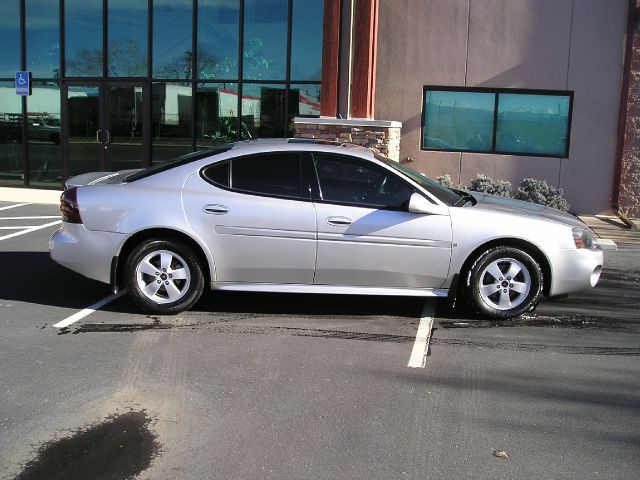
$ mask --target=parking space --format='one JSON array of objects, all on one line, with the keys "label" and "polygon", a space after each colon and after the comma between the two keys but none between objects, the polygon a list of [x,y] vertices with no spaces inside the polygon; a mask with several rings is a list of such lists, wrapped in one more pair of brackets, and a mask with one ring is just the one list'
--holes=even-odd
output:
[{"label": "parking space", "polygon": [[[0,226],[15,227],[0,234],[26,232],[0,241],[0,261],[6,273],[0,277],[0,390],[0,478],[14,478],[20,471],[31,472],[59,447],[63,456],[74,452],[61,438],[75,439],[77,450],[99,448],[81,436],[131,414],[140,415],[140,428],[148,429],[150,442],[138,455],[149,460],[133,472],[140,478],[528,478],[634,478],[640,465],[637,455],[640,408],[640,257],[634,248],[608,252],[601,285],[593,291],[542,303],[536,311],[515,321],[497,322],[481,319],[463,308],[412,298],[251,294],[227,292],[207,293],[191,311],[165,318],[138,313],[125,294],[101,305],[111,294],[107,285],[87,280],[54,264],[48,256],[47,239],[56,227],[57,206],[0,204]],[[98,467],[132,461],[114,456]],[[92,478],[91,470],[86,470],[71,478]],[[53,326],[76,316],[65,329]],[[507,451],[507,459],[495,457],[494,451]]]}]

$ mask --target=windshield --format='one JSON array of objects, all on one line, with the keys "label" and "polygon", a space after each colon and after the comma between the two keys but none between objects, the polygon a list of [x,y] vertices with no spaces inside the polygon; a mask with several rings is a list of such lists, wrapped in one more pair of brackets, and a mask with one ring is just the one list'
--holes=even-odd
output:
[{"label": "windshield", "polygon": [[133,182],[167,170],[218,154],[225,152],[231,149],[234,144],[223,144],[219,146],[209,148],[205,150],[198,151],[187,154],[166,162],[154,165],[150,167],[127,175],[124,179],[125,182]]},{"label": "windshield", "polygon": [[462,196],[423,175],[411,169],[381,155],[376,154],[375,157],[386,164],[418,184],[419,185],[444,203],[450,206],[456,203]]}]

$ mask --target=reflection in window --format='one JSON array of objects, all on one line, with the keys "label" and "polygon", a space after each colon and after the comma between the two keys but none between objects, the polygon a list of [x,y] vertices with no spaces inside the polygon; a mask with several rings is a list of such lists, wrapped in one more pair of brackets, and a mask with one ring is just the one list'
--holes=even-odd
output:
[{"label": "reflection in window", "polygon": [[298,81],[321,81],[321,76],[323,29],[323,0],[293,0],[292,15],[291,69],[291,79]]},{"label": "reflection in window", "polygon": [[239,12],[239,0],[198,0],[198,48],[197,71],[199,79],[236,79],[238,75]]},{"label": "reflection in window", "polygon": [[320,91],[321,85],[296,85],[292,84],[290,87],[290,95],[288,119],[289,129],[288,135],[293,137],[295,133],[292,123],[293,117],[300,116],[315,117],[320,116]]},{"label": "reflection in window", "polygon": [[154,2],[153,13],[153,77],[171,79],[190,79],[192,74],[192,50],[193,0],[173,0],[169,2]]},{"label": "reflection in window", "polygon": [[[242,103],[242,121],[247,127],[252,138],[262,138],[285,137],[287,130],[285,110],[285,99],[287,91],[284,85],[252,84],[244,84],[243,88]],[[291,99],[295,101],[295,92],[290,92]]]},{"label": "reflection in window", "polygon": [[21,97],[15,94],[15,90],[14,81],[9,82],[0,82],[0,185],[16,185],[23,184],[24,174],[22,142],[22,114]]},{"label": "reflection in window", "polygon": [[425,96],[425,103],[424,107],[425,121],[423,136],[423,148],[441,150],[455,150],[487,152],[492,150],[494,109],[495,101],[495,94],[463,91],[451,91],[427,90]]},{"label": "reflection in window", "polygon": [[109,0],[108,21],[109,25],[108,32],[108,75],[115,77],[139,77],[147,75],[147,0]]},{"label": "reflection in window", "polygon": [[69,86],[67,92],[67,116],[66,123],[68,127],[67,146],[67,152],[69,164],[69,175],[73,176],[82,173],[100,170],[102,147],[97,141],[97,134],[100,127],[100,88],[96,85],[83,85],[81,86]]},{"label": "reflection in window", "polygon": [[26,0],[25,4],[26,22],[26,52],[27,70],[31,71],[34,78],[60,78],[60,41],[59,4],[50,0]]},{"label": "reflection in window", "polygon": [[568,122],[570,107],[570,96],[522,94],[512,94],[500,93],[498,101],[498,113],[496,143],[496,151],[500,152],[557,155],[562,156],[566,154],[568,139]]},{"label": "reflection in window", "polygon": [[0,77],[14,78],[15,72],[21,70],[20,47],[20,13],[19,0],[3,0],[1,13],[2,17],[2,22],[0,25],[0,44],[2,47],[2,53],[0,56]]},{"label": "reflection in window", "polygon": [[244,16],[243,75],[246,80],[285,80],[285,73],[287,47],[288,0],[245,0]]},{"label": "reflection in window", "polygon": [[103,0],[65,0],[64,6],[65,16],[65,76],[102,76],[103,72],[102,23],[103,11]]},{"label": "reflection in window", "polygon": [[152,164],[166,161],[192,151],[191,133],[192,87],[190,82],[173,83],[169,82],[152,83],[151,104],[152,123],[151,127],[152,139]]},{"label": "reflection in window", "polygon": [[30,171],[29,176],[29,184],[36,185],[58,187],[62,179],[61,117],[60,98],[60,90],[58,84],[51,82],[34,82],[31,96],[27,97],[27,136]]},{"label": "reflection in window", "polygon": [[[196,147],[208,147],[220,143],[234,142],[238,139],[238,86],[234,83],[198,83],[197,90],[196,133]],[[248,126],[242,122],[240,139],[249,139]]]}]

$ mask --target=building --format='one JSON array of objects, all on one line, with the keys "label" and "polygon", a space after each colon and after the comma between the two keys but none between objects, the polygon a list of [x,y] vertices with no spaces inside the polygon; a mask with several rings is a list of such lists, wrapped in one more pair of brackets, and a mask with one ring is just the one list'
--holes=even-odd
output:
[{"label": "building", "polygon": [[[620,209],[627,216],[640,217],[640,108],[637,101],[640,82],[640,39],[637,0],[3,0],[0,28],[0,185],[59,187],[63,178],[88,170],[138,168],[220,142],[238,139],[297,135],[366,144],[433,177],[444,174],[465,185],[479,173],[517,183],[528,176],[562,188],[574,211],[588,214]],[[31,96],[16,95],[15,75],[17,71],[31,71]]]}]

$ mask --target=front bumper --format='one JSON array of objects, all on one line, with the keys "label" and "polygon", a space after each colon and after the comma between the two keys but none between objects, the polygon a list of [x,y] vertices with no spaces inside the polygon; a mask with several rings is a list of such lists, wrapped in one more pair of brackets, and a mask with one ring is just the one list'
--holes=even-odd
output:
[{"label": "front bumper", "polygon": [[50,256],[57,263],[86,277],[105,283],[110,283],[112,257],[118,255],[121,246],[126,239],[126,235],[117,233],[87,230],[82,224],[63,223],[62,227],[51,236],[49,243]]},{"label": "front bumper", "polygon": [[549,256],[552,272],[552,281],[549,296],[553,296],[562,295],[595,287],[600,277],[602,271],[604,254],[602,249],[598,247],[594,249],[569,249],[555,250]]}]

